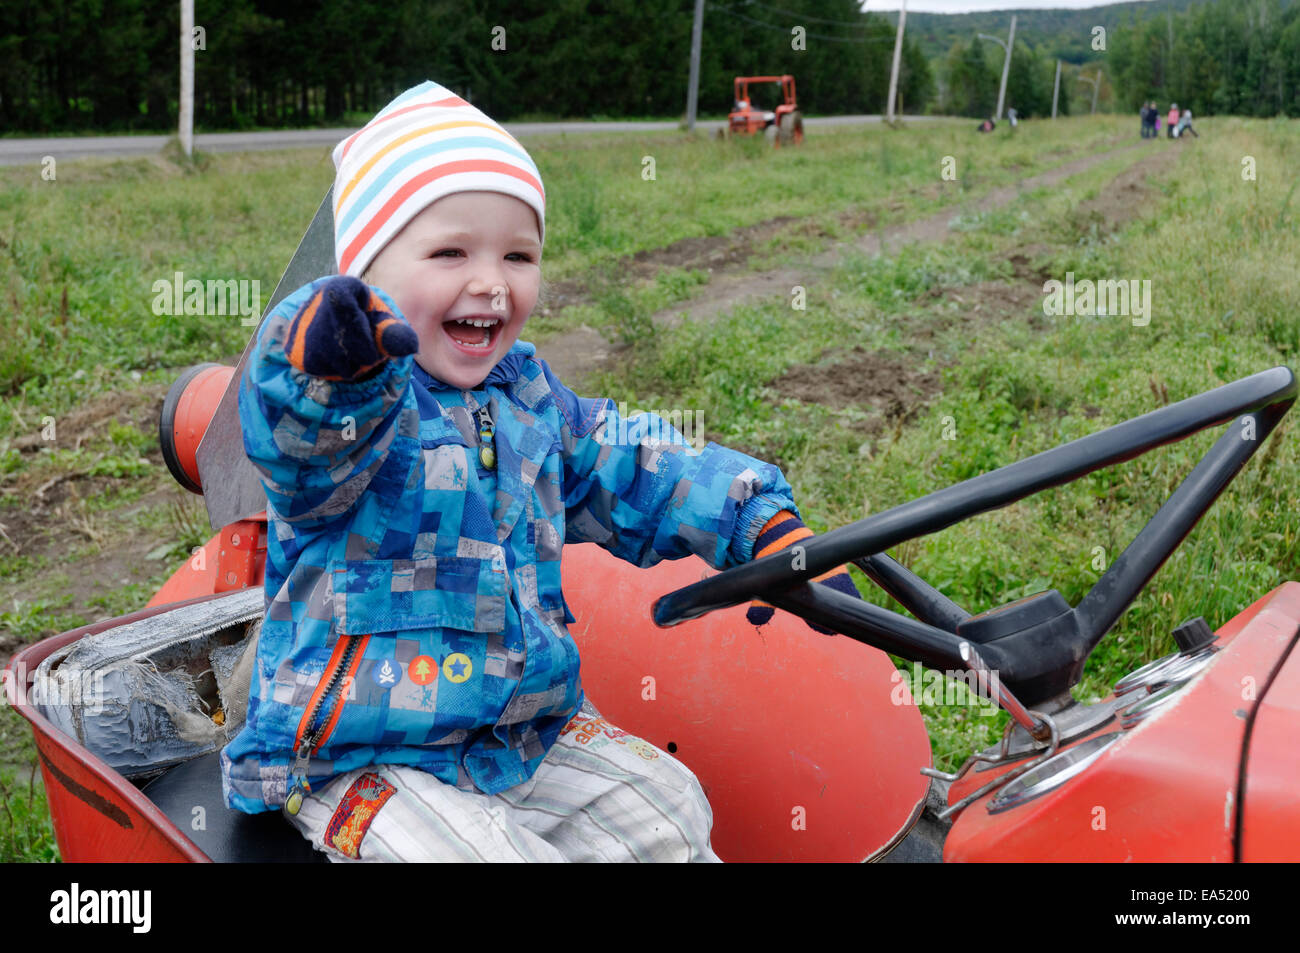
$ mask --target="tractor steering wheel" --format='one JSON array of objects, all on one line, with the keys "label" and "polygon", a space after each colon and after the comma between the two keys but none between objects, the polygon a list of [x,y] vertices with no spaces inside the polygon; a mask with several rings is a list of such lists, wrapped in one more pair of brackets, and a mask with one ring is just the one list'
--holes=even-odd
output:
[{"label": "tractor steering wheel", "polygon": [[[714,610],[761,599],[852,638],[935,668],[965,668],[959,648],[963,640],[980,644],[980,652],[1027,705],[1063,692],[1079,679],[1087,656],[1274,428],[1297,397],[1296,377],[1288,367],[1280,366],[1178,402],[805,541],[799,569],[786,550],[734,568],[661,597],[652,608],[655,624],[668,627]],[[1054,589],[973,616],[883,553],[892,547],[1144,453],[1239,417],[1210,449],[1185,480],[1074,609]],[[815,577],[851,561],[917,617],[912,619],[810,582]]]}]

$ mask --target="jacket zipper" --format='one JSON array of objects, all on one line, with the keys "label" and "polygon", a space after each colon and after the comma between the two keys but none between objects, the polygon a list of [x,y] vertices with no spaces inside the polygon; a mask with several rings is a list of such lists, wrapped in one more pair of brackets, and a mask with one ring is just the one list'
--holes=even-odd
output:
[{"label": "jacket zipper", "polygon": [[[368,637],[341,636],[342,654],[332,662],[324,690],[306,713],[298,728],[298,743],[295,750],[295,757],[290,773],[293,780],[285,805],[288,814],[297,815],[303,798],[312,791],[307,779],[307,771],[311,757],[323,744],[328,729],[335,723],[341,711],[343,699],[342,689],[347,680],[359,651],[363,649]],[[333,717],[321,717],[331,698],[337,692],[340,698],[328,709]]]},{"label": "jacket zipper", "polygon": [[478,407],[474,414],[478,427],[479,457],[481,465],[486,469],[493,470],[496,466],[496,457],[494,441],[495,429],[489,405],[485,404]]}]

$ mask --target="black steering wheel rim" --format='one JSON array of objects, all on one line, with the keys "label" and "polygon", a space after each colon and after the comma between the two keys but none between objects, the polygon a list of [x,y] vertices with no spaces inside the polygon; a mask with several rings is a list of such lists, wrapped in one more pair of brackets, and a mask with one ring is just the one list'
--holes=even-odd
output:
[{"label": "black steering wheel rim", "polygon": [[[1239,417],[1240,430],[1230,426],[1063,623],[1046,630],[995,639],[980,649],[991,665],[1012,672],[1004,681],[1021,685],[1027,705],[1065,690],[1077,681],[1087,656],[1269,434],[1297,397],[1296,377],[1289,367],[1278,366],[1167,406],[804,541],[799,561],[787,550],[735,567],[659,598],[652,609],[655,624],[666,627],[723,608],[759,598],[840,633],[934,667],[961,668],[959,630],[970,626],[972,616],[882,553],[904,541],[929,534],[1037,493]],[[810,582],[814,577],[853,561],[922,621],[912,620]]]}]

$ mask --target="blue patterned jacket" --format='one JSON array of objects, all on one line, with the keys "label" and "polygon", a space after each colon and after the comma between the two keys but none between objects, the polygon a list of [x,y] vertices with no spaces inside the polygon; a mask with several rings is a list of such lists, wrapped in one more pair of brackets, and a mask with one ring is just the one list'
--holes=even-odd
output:
[{"label": "blue patterned jacket", "polygon": [[[621,420],[611,401],[580,399],[560,383],[528,343],[517,343],[475,392],[458,392],[433,379],[408,357],[389,361],[373,379],[337,383],[309,377],[288,364],[283,348],[289,321],[320,284],[322,278],[287,297],[264,324],[240,388],[239,403],[246,451],[262,476],[268,499],[267,600],[245,725],[222,753],[223,787],[230,806],[252,813],[285,804],[295,752],[309,752],[305,775],[314,790],[336,775],[372,764],[412,764],[460,787],[494,793],[527,781],[582,700],[578,653],[565,625],[572,620],[561,590],[561,544],[594,541],[637,566],[696,553],[718,569],[750,560],[757,532],[779,509],[794,509],[789,486],[777,468],[713,443],[698,451],[652,414]],[[496,470],[481,466],[473,411],[486,402],[495,423]]]}]

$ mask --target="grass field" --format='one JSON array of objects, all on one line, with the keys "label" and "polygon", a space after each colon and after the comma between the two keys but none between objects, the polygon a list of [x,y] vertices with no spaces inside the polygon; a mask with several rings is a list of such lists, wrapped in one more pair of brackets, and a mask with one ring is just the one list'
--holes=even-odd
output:
[{"label": "grass field", "polygon": [[[1295,198],[1300,125],[1281,121],[1202,120],[1199,141],[1140,143],[1128,118],[1023,123],[1017,135],[975,136],[969,123],[818,131],[797,151],[674,135],[529,139],[549,192],[545,273],[555,295],[530,328],[542,349],[584,326],[625,347],[590,372],[586,388],[635,406],[699,411],[712,438],[781,464],[813,529],[832,528],[1275,364],[1295,364],[1300,342],[1300,201]],[[157,401],[179,368],[198,360],[232,360],[250,333],[237,316],[155,316],[153,282],[173,277],[256,279],[267,297],[333,174],[325,151],[200,157],[193,165],[164,160],[66,163],[46,182],[36,167],[0,169],[0,257],[0,285],[14,322],[0,346],[0,654],[43,636],[140,606],[206,531],[200,504],[173,487],[154,446]],[[893,555],[973,612],[1052,586],[1075,603],[1218,435],[1206,434],[903,546]],[[1099,699],[1118,676],[1172,649],[1171,628],[1194,614],[1217,626],[1281,581],[1300,577],[1300,452],[1287,419],[1093,654],[1076,697]],[[33,753],[24,722],[0,712],[0,860],[54,856],[40,791],[27,788]],[[1043,281],[1076,278],[1150,280],[1151,320],[1044,315]],[[1000,719],[974,716],[965,705],[924,707],[937,765],[951,767],[995,736]],[[675,312],[693,313],[724,283],[829,258],[831,264],[807,270],[801,309],[788,293],[725,300],[704,320],[664,320]],[[979,198],[1093,153],[1110,155],[1086,169],[983,210]],[[946,234],[874,255],[864,250],[873,236],[942,213]],[[733,248],[745,236],[745,255],[703,267],[710,249]],[[864,596],[889,601],[858,575]]]}]

